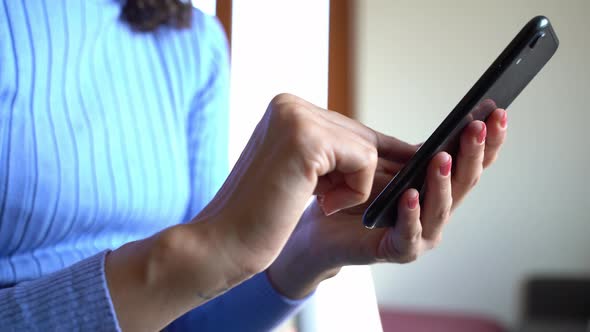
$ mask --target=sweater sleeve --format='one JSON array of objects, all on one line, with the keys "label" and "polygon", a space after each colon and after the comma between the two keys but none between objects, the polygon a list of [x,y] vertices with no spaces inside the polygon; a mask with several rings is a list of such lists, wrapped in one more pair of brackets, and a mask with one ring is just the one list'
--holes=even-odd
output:
[{"label": "sweater sleeve", "polygon": [[107,287],[104,271],[104,262],[107,250],[96,255],[81,261],[67,268],[41,278],[17,284],[16,286],[0,290],[0,324],[2,331],[71,331],[75,330],[92,331],[120,331]]},{"label": "sweater sleeve", "polygon": [[278,293],[272,286],[269,281],[266,273],[260,273],[224,294],[191,311],[171,324],[166,331],[171,332],[206,331],[269,331],[278,326],[289,317],[296,313],[311,295],[301,300],[291,300]]}]

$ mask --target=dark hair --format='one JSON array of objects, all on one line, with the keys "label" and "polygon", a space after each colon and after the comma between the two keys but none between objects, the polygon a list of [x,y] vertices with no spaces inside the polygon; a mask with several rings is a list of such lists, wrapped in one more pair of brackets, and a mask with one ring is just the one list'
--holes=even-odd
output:
[{"label": "dark hair", "polygon": [[191,27],[192,17],[192,6],[190,0],[126,0],[122,9],[121,18],[125,21],[134,29],[140,31],[153,31],[162,26],[170,26],[179,29]]}]

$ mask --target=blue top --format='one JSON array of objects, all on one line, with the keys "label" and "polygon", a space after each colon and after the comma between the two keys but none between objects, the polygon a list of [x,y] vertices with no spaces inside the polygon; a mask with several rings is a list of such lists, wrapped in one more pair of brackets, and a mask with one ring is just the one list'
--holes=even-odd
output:
[{"label": "blue top", "polygon": [[[104,270],[104,253],[127,242],[147,237],[167,227],[191,219],[213,196],[227,176],[228,97],[229,81],[227,44],[222,29],[215,19],[195,10],[192,29],[183,30],[163,28],[153,33],[136,33],[120,20],[121,3],[113,0],[70,0],[52,1],[0,0],[0,289],[0,330],[75,330],[110,331],[119,329],[105,281]],[[260,274],[223,295],[192,311],[172,324],[169,330],[269,330],[300,306],[301,301],[290,301],[273,290],[264,274]]]}]

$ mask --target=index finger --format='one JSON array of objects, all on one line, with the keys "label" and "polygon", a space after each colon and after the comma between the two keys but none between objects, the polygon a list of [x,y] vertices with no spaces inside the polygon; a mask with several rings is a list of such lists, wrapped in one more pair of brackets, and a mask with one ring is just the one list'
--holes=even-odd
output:
[{"label": "index finger", "polygon": [[405,163],[414,155],[418,147],[393,137],[381,133],[341,114],[330,110],[322,110],[320,113],[323,117],[336,124],[348,129],[370,142],[376,147],[379,157],[392,161],[400,163]]},{"label": "index finger", "polygon": [[401,163],[405,163],[414,155],[417,150],[417,147],[394,137],[383,134],[373,129],[368,127],[361,123],[336,112],[328,110],[319,113],[333,122],[354,132],[365,139],[374,144],[377,149],[379,157],[392,161]]},{"label": "index finger", "polygon": [[392,161],[400,163],[406,163],[415,153],[420,145],[413,145],[394,137],[383,134],[366,126],[359,122],[334,111],[326,110],[312,103],[298,97],[296,102],[316,112],[325,119],[349,130],[371,143],[376,147],[379,157]]}]

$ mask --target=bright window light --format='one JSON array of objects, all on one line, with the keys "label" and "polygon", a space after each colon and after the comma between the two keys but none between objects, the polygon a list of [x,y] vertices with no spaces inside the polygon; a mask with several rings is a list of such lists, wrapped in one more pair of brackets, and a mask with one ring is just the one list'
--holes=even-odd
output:
[{"label": "bright window light", "polygon": [[205,13],[213,16],[216,15],[216,0],[193,0],[191,1],[193,5],[193,6],[199,9]]},{"label": "bright window light", "polygon": [[232,69],[230,139],[230,158],[232,165],[236,161],[248,140],[255,126],[265,111],[268,103],[274,95],[283,92],[290,92],[323,107],[327,105],[329,0],[324,0],[233,0],[232,42]]},{"label": "bright window light", "polygon": [[[232,12],[232,65],[230,109],[230,139],[229,154],[231,166],[237,160],[273,96],[282,92],[288,92],[299,96],[321,107],[327,107],[329,30],[329,0],[234,0]],[[310,303],[303,309],[299,332],[334,331],[382,331],[369,267],[346,267],[338,276],[323,283]]]}]

